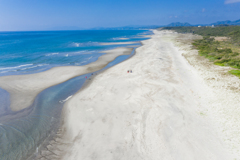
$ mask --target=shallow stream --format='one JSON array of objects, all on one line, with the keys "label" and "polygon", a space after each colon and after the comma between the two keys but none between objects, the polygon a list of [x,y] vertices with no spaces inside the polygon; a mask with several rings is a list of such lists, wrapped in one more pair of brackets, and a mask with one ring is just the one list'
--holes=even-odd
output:
[{"label": "shallow stream", "polygon": [[[18,112],[11,112],[11,114],[6,115],[2,115],[0,119],[0,160],[25,160],[29,158],[33,159],[38,153],[40,145],[44,145],[48,143],[48,139],[53,138],[57,132],[61,124],[61,116],[62,110],[64,103],[68,100],[86,83],[91,80],[91,76],[99,73],[114,65],[115,65],[127,59],[133,55],[135,51],[135,48],[130,55],[123,55],[118,57],[113,61],[109,63],[106,67],[96,72],[83,75],[73,78],[65,82],[51,87],[46,89],[39,94],[36,98],[33,104],[29,107],[25,109]],[[10,103],[9,99],[9,95],[5,91],[1,89],[1,93],[5,92],[5,97],[2,97],[2,100],[5,110]]]}]

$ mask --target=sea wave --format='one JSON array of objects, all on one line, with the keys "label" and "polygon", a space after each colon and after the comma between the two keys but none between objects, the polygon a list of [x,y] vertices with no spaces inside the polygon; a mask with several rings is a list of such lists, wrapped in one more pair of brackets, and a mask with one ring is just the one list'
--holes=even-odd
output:
[{"label": "sea wave", "polygon": [[71,55],[76,55],[89,54],[98,53],[100,51],[93,51],[86,50],[82,51],[72,52]]},{"label": "sea wave", "polygon": [[30,64],[25,64],[27,65],[22,65],[14,67],[12,67],[0,68],[0,72],[1,74],[11,72],[19,72],[24,71],[31,70],[35,68],[41,67],[46,65],[50,65],[48,64],[40,64],[36,65]]},{"label": "sea wave", "polygon": [[0,68],[0,70],[9,70],[17,68],[21,68],[26,66],[30,66],[34,64],[25,64],[23,65],[22,65],[11,67]]},{"label": "sea wave", "polygon": [[100,44],[98,42],[94,42],[88,41],[90,42],[80,43],[74,42],[70,44],[70,47],[82,47],[93,46],[97,46]]},{"label": "sea wave", "polygon": [[34,68],[41,67],[46,65],[50,65],[48,64],[38,64],[40,65],[35,65],[31,67],[28,67],[20,69],[21,70],[26,70]]},{"label": "sea wave", "polygon": [[60,53],[56,52],[55,53],[51,53],[44,55],[47,56],[58,55]]},{"label": "sea wave", "polygon": [[66,57],[79,55],[88,54],[92,54],[93,52],[94,51],[84,50],[83,51],[71,52],[63,52],[51,53],[44,55],[48,57],[55,56]]},{"label": "sea wave", "polygon": [[130,38],[122,37],[119,37],[115,38],[111,38],[114,40],[128,40]]}]

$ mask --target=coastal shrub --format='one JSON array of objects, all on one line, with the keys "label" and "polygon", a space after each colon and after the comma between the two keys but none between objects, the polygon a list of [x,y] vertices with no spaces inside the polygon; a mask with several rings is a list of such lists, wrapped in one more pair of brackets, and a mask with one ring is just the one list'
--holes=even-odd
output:
[{"label": "coastal shrub", "polygon": [[218,50],[219,44],[219,43],[209,36],[204,36],[203,39],[194,41],[193,44],[199,51],[199,55],[204,56],[210,60],[210,61],[214,61],[214,64],[222,66],[228,65],[226,66],[233,66],[235,67],[239,65],[237,65],[235,60],[232,60],[232,58],[239,55],[239,53],[235,52],[233,52],[231,48],[219,48]]},{"label": "coastal shrub", "polygon": [[215,65],[224,66],[225,66],[223,63],[215,62],[214,63]]},{"label": "coastal shrub", "polygon": [[215,61],[216,59],[216,53],[209,53],[207,57],[210,61]]},{"label": "coastal shrub", "polygon": [[215,58],[220,60],[224,55],[225,54],[217,54],[215,57]]},{"label": "coastal shrub", "polygon": [[224,49],[219,49],[218,52],[221,53],[232,53],[232,50],[230,48],[226,48]]},{"label": "coastal shrub", "polygon": [[240,70],[231,70],[228,72],[234,75],[239,77],[240,79]]},{"label": "coastal shrub", "polygon": [[238,56],[239,54],[240,53],[234,52],[228,55],[233,56]]},{"label": "coastal shrub", "polygon": [[230,61],[231,60],[227,58],[223,58],[218,61],[221,63],[225,63]]},{"label": "coastal shrub", "polygon": [[[167,29],[174,30],[180,33],[191,33],[200,35],[204,36],[202,37],[204,38],[193,41],[192,45],[197,49],[200,56],[203,56],[214,62],[215,65],[226,66],[230,66],[234,68],[240,69],[240,57],[238,52],[240,49],[240,26],[218,26],[213,28],[209,27],[166,27],[163,29]],[[227,37],[229,38],[224,41],[220,42],[215,40],[216,35],[217,36],[222,37]],[[238,70],[233,70],[228,72],[232,73],[231,74],[235,75],[240,76],[240,71]]]}]

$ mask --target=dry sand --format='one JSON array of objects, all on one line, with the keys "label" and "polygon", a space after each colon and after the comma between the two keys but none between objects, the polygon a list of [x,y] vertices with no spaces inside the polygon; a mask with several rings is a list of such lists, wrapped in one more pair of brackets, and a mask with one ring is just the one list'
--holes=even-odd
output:
[{"label": "dry sand", "polygon": [[236,159],[239,160],[240,158],[240,111],[240,80],[239,78],[228,73],[229,70],[233,69],[229,67],[223,67],[215,65],[211,62],[203,57],[199,56],[197,50],[193,50],[189,42],[196,37],[191,34],[179,34],[175,41],[175,45],[179,47],[184,54],[184,56],[188,61],[196,70],[197,74],[201,76],[204,82],[208,87],[208,92],[205,93],[205,98],[208,99],[208,108],[203,108],[201,112],[204,117],[208,117],[214,122],[214,126],[218,131],[221,138],[227,146],[231,153],[235,155]]},{"label": "dry sand", "polygon": [[131,54],[133,49],[131,48],[120,47],[115,49],[102,52],[106,54],[98,58],[98,60],[94,62],[84,66],[73,66],[55,67],[51,69],[44,72],[34,74],[24,75],[20,75],[6,76],[0,77],[0,87],[6,90],[10,93],[11,99],[11,103],[10,107],[12,111],[17,111],[25,108],[30,106],[33,102],[38,93],[49,87],[63,82],[80,75],[93,72],[103,68],[110,62],[114,60],[117,57],[121,55]]},{"label": "dry sand", "polygon": [[[96,76],[89,85],[72,97],[65,105],[63,115],[64,115],[63,124],[60,134],[61,138],[57,138],[47,149],[40,154],[40,158],[72,160],[116,160],[114,159],[131,160],[229,160],[238,159],[238,155],[240,147],[239,134],[240,127],[239,118],[240,107],[238,101],[239,93],[235,92],[225,80],[232,82],[236,82],[235,87],[239,87],[239,79],[233,76],[224,74],[227,78],[222,81],[220,73],[214,71],[221,70],[221,67],[212,65],[204,59],[199,58],[196,51],[191,50],[190,40],[196,37],[192,35],[182,35],[168,31],[155,31],[151,39],[142,42],[143,46],[139,47],[136,51],[136,55],[130,59],[107,70],[103,73]],[[127,73],[127,70],[132,70],[134,73]],[[182,52],[189,62],[182,56]],[[206,67],[206,62],[210,67]],[[211,77],[216,78],[208,80]]]}]

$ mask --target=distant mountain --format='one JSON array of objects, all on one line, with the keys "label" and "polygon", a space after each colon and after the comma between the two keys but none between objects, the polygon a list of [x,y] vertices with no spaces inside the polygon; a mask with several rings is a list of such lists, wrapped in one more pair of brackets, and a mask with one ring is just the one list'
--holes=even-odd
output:
[{"label": "distant mountain", "polygon": [[[177,22],[171,23],[167,25],[133,25],[118,27],[102,27],[88,28],[89,31],[90,30],[130,30],[147,29],[154,29],[162,27],[173,27],[190,26],[209,26],[216,25],[214,26],[225,25],[240,25],[240,18],[239,20],[233,21],[228,20],[226,21],[219,21],[214,23],[208,24],[197,24],[193,25],[189,23],[185,22],[186,23]],[[87,28],[82,28],[74,26],[62,26],[60,27],[48,28],[48,30],[86,30]]]},{"label": "distant mountain", "polygon": [[186,26],[194,26],[188,23],[184,23],[176,22],[174,23],[170,23],[172,24],[167,25],[167,27],[173,27]]},{"label": "distant mountain", "polygon": [[217,26],[222,25],[220,26],[227,25],[240,25],[240,18],[239,20],[233,21],[228,20],[226,21],[219,21],[214,23],[208,24],[200,24],[192,25],[188,23],[182,23],[178,22],[172,23],[168,25],[165,26],[168,27],[172,27],[187,26],[210,26],[214,25]]},{"label": "distant mountain", "polygon": [[134,25],[121,27],[107,28],[94,28],[97,29],[102,29],[100,30],[105,29],[119,30],[123,30],[138,29],[153,29],[163,27],[173,27],[190,26],[209,26],[216,25],[214,26],[225,25],[240,25],[240,18],[239,20],[233,21],[228,20],[226,21],[219,21],[214,23],[208,24],[197,24],[193,25],[189,23],[185,22],[186,23],[177,22],[171,23],[167,25],[161,25],[163,26],[157,25],[147,25],[149,26]]},{"label": "distant mountain", "polygon": [[240,25],[240,18],[239,20],[233,21],[228,20],[226,21],[220,21],[210,24],[212,25],[216,25],[214,26],[221,25]]}]

